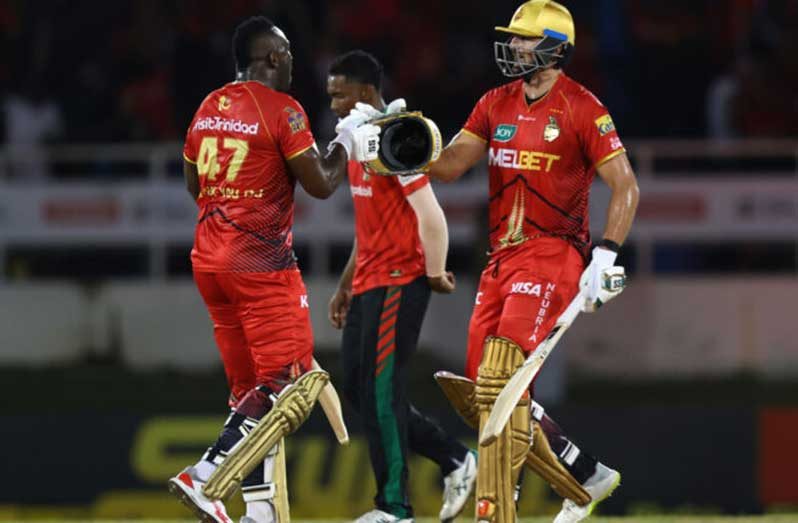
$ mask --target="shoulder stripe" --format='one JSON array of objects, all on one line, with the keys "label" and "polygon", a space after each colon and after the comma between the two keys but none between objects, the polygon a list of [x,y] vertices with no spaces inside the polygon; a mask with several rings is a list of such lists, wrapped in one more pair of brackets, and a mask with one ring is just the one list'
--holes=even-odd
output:
[{"label": "shoulder stripe", "polygon": [[316,146],[315,141],[312,145],[301,148],[295,152],[289,153],[291,154],[286,155],[286,161],[294,159],[308,150]]},{"label": "shoulder stripe", "polygon": [[487,143],[488,140],[485,138],[476,133],[465,128],[461,128],[461,132],[471,136],[478,139],[483,142]]},{"label": "shoulder stripe", "polygon": [[596,162],[595,166],[596,168],[607,162],[612,159],[626,152],[625,148],[621,148],[621,149],[614,151],[601,159],[597,162]]}]

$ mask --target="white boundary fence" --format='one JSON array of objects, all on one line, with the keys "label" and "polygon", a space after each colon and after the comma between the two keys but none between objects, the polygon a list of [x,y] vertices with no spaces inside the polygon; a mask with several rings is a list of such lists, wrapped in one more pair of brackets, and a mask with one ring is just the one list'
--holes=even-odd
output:
[{"label": "white boundary fence", "polygon": [[[31,180],[19,174],[26,164],[20,150],[0,149],[0,175],[7,175],[0,199],[0,260],[9,246],[71,245],[148,245],[152,278],[165,277],[167,247],[190,245],[197,211],[185,192],[180,174],[181,156],[179,145],[127,145],[58,147],[23,151],[55,170],[69,169],[69,178],[39,177]],[[757,240],[798,241],[798,141],[752,141],[730,142],[685,141],[640,141],[627,144],[636,166],[642,193],[640,208],[630,239],[638,246],[638,274],[651,274],[653,245],[659,241],[719,242]],[[332,247],[349,244],[352,234],[351,200],[346,188],[342,188],[329,200],[317,202],[298,188],[294,242],[308,247],[313,268],[327,268]],[[487,199],[487,178],[484,165],[457,182],[434,186],[449,219],[452,245],[463,247],[473,245],[485,234],[479,219]],[[608,187],[597,180],[591,199],[591,223],[594,234],[600,234],[609,197]],[[751,162],[756,162],[765,167],[751,171]]]}]

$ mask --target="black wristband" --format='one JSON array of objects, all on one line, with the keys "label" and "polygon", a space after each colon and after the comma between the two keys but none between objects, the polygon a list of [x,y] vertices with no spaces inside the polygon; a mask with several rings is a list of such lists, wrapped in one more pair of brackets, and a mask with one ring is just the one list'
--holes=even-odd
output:
[{"label": "black wristband", "polygon": [[618,253],[620,249],[620,245],[614,241],[604,238],[598,242],[594,243],[594,247],[603,247],[616,253]]}]

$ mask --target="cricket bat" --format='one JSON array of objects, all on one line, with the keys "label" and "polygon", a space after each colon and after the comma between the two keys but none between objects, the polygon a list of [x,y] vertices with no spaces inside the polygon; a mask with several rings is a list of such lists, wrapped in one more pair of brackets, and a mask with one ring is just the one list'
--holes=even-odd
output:
[{"label": "cricket bat", "polygon": [[[341,402],[336,390],[330,381],[328,382],[319,395],[318,400],[338,441],[342,445],[347,445],[349,441],[348,431],[343,418]],[[314,357],[312,364],[314,370],[322,370],[319,364]]]},{"label": "cricket bat", "polygon": [[480,445],[485,446],[495,441],[504,428],[517,404],[527,390],[548,356],[579,313],[585,298],[580,291],[558,318],[555,325],[549,334],[536,348],[519,368],[515,372],[499,394],[494,404],[480,436]]}]

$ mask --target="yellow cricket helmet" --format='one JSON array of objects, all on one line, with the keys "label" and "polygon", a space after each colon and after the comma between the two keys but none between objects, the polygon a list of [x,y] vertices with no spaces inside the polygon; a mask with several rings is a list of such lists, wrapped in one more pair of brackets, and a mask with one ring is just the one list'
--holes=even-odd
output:
[{"label": "yellow cricket helmet", "polygon": [[553,36],[561,41],[565,41],[575,46],[575,31],[572,16],[566,7],[552,0],[531,0],[522,4],[515,12],[508,27],[496,26],[494,30],[525,37],[538,37]]},{"label": "yellow cricket helmet", "polygon": [[[524,38],[541,38],[534,49],[519,56],[518,49],[511,46],[509,42],[496,42],[494,46],[497,65],[505,76],[513,77],[522,76],[527,77],[538,70],[554,66],[563,66],[575,44],[575,32],[573,19],[567,8],[553,0],[529,0],[518,7],[507,27],[495,26],[496,31]],[[532,58],[521,58],[524,54],[529,55],[531,52]]]}]

